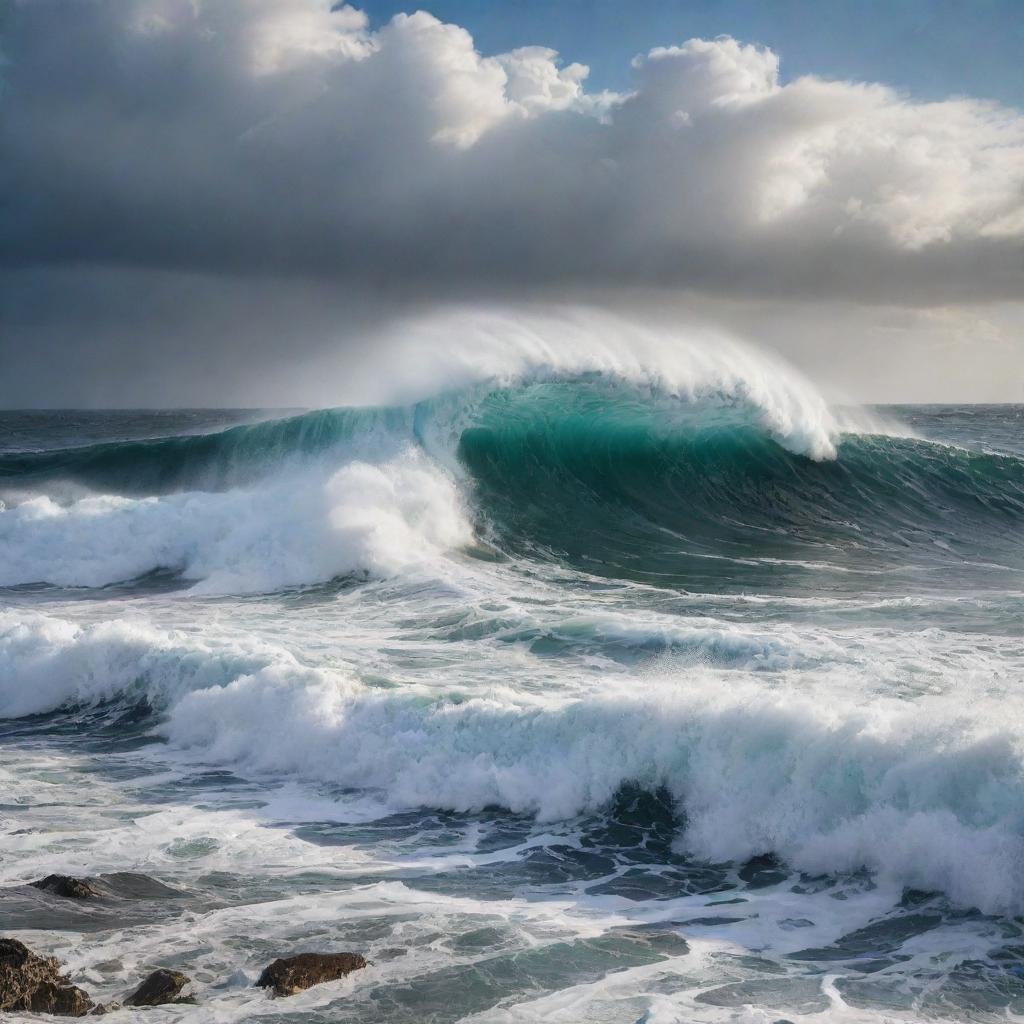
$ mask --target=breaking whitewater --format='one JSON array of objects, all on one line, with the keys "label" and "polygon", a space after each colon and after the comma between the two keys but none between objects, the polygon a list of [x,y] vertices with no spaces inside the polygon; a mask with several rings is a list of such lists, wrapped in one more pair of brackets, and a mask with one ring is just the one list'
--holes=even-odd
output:
[{"label": "breaking whitewater", "polygon": [[[0,914],[4,933],[59,959],[96,1001],[118,1000],[154,967],[187,972],[198,1003],[115,1013],[192,1021],[577,1022],[1024,1020],[1024,643],[1024,410],[1020,406],[837,410],[791,369],[726,339],[653,335],[606,321],[511,326],[498,319],[394,404],[278,416],[220,412],[0,413]],[[274,957],[344,949],[370,962],[344,979],[277,1000],[252,985]],[[52,872],[96,879],[100,897],[83,902],[27,886]],[[156,887],[123,892],[123,872],[147,875]]]}]

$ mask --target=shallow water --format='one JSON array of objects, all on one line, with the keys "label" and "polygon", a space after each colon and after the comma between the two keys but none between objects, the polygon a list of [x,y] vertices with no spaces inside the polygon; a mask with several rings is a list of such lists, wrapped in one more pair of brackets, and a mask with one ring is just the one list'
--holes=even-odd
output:
[{"label": "shallow water", "polygon": [[[406,409],[323,411],[282,420],[268,414],[181,413],[0,413],[0,876],[3,931],[67,961],[73,977],[98,1000],[120,998],[153,966],[180,968],[195,979],[200,1005],[162,1010],[163,1020],[705,1022],[1024,1020],[1024,761],[1021,750],[1024,581],[1024,407],[920,407],[860,412],[852,425],[786,378],[671,389],[665,382],[561,371],[444,394]],[[372,961],[367,970],[287,1000],[269,1000],[251,982],[277,955],[350,948]],[[110,876],[111,897],[74,904],[24,886],[49,872]],[[145,873],[174,891],[129,892],[121,872]]]}]

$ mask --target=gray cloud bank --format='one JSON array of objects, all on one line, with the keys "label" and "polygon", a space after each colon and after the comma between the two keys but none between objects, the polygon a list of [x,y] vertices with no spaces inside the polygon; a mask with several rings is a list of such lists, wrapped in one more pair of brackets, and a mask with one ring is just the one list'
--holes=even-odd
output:
[{"label": "gray cloud bank", "polygon": [[633,89],[622,94],[587,92],[587,70],[540,46],[481,56],[467,31],[422,13],[402,15],[373,31],[363,12],[319,0],[10,0],[0,31],[0,404],[299,404],[364,398],[381,329],[396,316],[435,303],[585,301],[672,317],[702,316],[779,347],[811,371],[833,377],[859,397],[1019,397],[1024,256],[1024,114],[972,98],[920,104],[885,87],[804,77],[784,84],[774,52],[725,37],[656,49],[633,60]]},{"label": "gray cloud bank", "polygon": [[93,262],[196,272],[418,283],[426,290],[569,282],[685,286],[712,291],[899,301],[1011,298],[1020,294],[1024,232],[1024,116],[972,98],[920,105],[882,87],[805,78],[781,85],[776,54],[726,38],[658,49],[635,59],[633,92],[588,94],[585,69],[540,46],[481,57],[467,32],[422,13],[399,17],[373,32],[361,11],[310,0],[14,0],[0,41],[6,60],[0,122],[0,258],[6,266]]}]

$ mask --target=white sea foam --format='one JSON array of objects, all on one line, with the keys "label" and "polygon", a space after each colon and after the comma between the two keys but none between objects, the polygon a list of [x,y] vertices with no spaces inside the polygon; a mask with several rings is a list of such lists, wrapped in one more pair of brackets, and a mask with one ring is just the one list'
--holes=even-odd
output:
[{"label": "white sea foam", "polygon": [[[750,949],[771,957],[831,941],[897,909],[903,886],[942,890],[957,903],[999,913],[1024,913],[1024,754],[1014,726],[1024,711],[1016,686],[1022,660],[1012,636],[938,628],[912,633],[897,621],[907,602],[947,625],[963,618],[937,611],[936,596],[826,592],[697,596],[598,579],[537,562],[492,563],[450,556],[473,539],[471,494],[454,454],[459,436],[493,388],[572,379],[645,409],[711,410],[716,423],[754,425],[795,453],[828,460],[844,430],[895,430],[855,413],[837,412],[796,372],[721,335],[630,326],[604,314],[574,310],[520,317],[466,310],[403,325],[389,400],[431,402],[374,418],[360,437],[332,436],[332,413],[312,423],[304,456],[281,449],[237,488],[136,498],[25,484],[0,516],[0,585],[36,582],[97,587],[163,568],[182,574],[200,595],[259,594],[364,571],[378,581],[339,593],[198,602],[144,588],[107,595],[10,595],[19,607],[0,612],[0,718],[85,706],[114,717],[143,699],[153,706],[153,747],[66,753],[60,742],[4,753],[0,774],[18,813],[3,812],[9,853],[0,875],[10,885],[53,871],[141,870],[187,883],[221,874],[243,878],[246,905],[195,913],[191,937],[166,920],[129,933],[45,939],[109,999],[119,997],[149,962],[195,963],[210,1019],[248,1019],[277,1011],[248,985],[268,950],[238,947],[237,936],[251,926],[276,953],[355,936],[376,963],[351,983],[299,997],[296,1012],[320,1012],[343,991],[356,997],[472,963],[479,952],[454,940],[493,926],[489,954],[649,924],[684,929],[692,956],[631,969],[513,1006],[508,999],[476,1019],[772,1020],[793,1014],[806,974],[783,1011],[700,1002],[708,987],[766,973],[740,963]],[[774,851],[797,871],[872,874],[827,883],[844,891],[797,892],[791,884],[737,891],[750,905],[709,906],[706,892],[636,900],[601,885],[566,884],[557,871],[528,898],[506,899],[471,869],[513,877],[532,849],[580,843],[580,816],[603,811],[625,784],[668,791],[681,812],[677,847],[716,864]],[[469,812],[496,804],[549,822],[524,838],[485,846],[486,815],[409,842],[382,822],[336,846],[307,822],[366,820],[422,805]],[[936,948],[953,962],[977,960],[994,940],[903,947],[920,976],[933,976]],[[828,976],[813,973],[818,1019],[860,1020]],[[467,870],[464,893],[417,892],[413,881]],[[819,577],[822,562],[765,553],[761,562]],[[341,931],[342,925],[391,916],[400,930]],[[142,807],[140,775],[149,771],[152,802]],[[246,461],[251,439],[244,435],[233,454]],[[328,894],[315,890],[331,877],[344,881]],[[81,787],[86,758],[96,786]]]},{"label": "white sea foam", "polygon": [[691,325],[670,329],[641,324],[598,309],[581,307],[507,311],[469,307],[408,319],[389,329],[388,344],[398,352],[394,373],[387,382],[387,400],[406,402],[485,383],[512,388],[525,382],[596,375],[611,384],[649,389],[652,393],[688,402],[705,401],[748,411],[765,431],[791,450],[818,459],[835,457],[835,439],[844,431],[872,426],[870,414],[846,410],[839,421],[820,392],[800,373],[773,354],[755,348],[719,330]]},{"label": "white sea foam", "polygon": [[278,661],[297,663],[287,652],[247,636],[215,645],[186,633],[157,629],[142,620],[115,619],[88,625],[38,613],[8,610],[0,612],[0,718],[13,718],[50,711],[65,705],[90,705],[129,692],[161,705],[192,689],[217,686]]},{"label": "white sea foam", "polygon": [[219,762],[384,790],[396,804],[472,809],[497,804],[552,820],[600,809],[625,782],[669,789],[688,814],[685,847],[710,860],[741,859],[774,850],[800,869],[816,872],[867,868],[914,887],[945,890],[955,901],[993,911],[1019,911],[1024,905],[1024,885],[1018,868],[1024,853],[1024,770],[1018,738],[997,719],[968,721],[958,714],[878,701],[869,709],[850,704],[825,708],[813,700],[739,684],[723,694],[714,679],[646,680],[643,690],[610,688],[583,700],[557,701],[501,690],[463,701],[428,701],[413,689],[398,694],[354,691],[325,675],[295,676],[269,668],[220,688],[189,692],[173,709],[165,731],[172,741]]},{"label": "white sea foam", "polygon": [[857,690],[845,699],[837,689],[805,693],[780,678],[773,688],[740,671],[724,675],[695,664],[606,679],[598,689],[572,694],[534,694],[497,683],[483,690],[442,692],[416,684],[390,690],[367,687],[341,668],[303,665],[286,651],[256,642],[210,643],[124,621],[81,627],[42,616],[8,613],[0,625],[0,695],[4,715],[26,714],[67,702],[112,697],[118,688],[140,691],[167,709],[162,734],[190,756],[255,772],[380,791],[394,807],[425,805],[466,810],[496,804],[551,820],[598,810],[626,783],[669,790],[685,811],[688,825],[679,842],[700,857],[716,861],[775,851],[799,869],[815,872],[869,869],[899,884],[946,891],[955,901],[990,911],[1021,912],[1024,887],[1019,868],[1024,852],[1024,766],[1019,739],[1009,724],[1022,711],[1013,698],[964,706],[954,695],[913,702],[875,697],[866,707]]},{"label": "white sea foam", "polygon": [[335,469],[317,465],[285,470],[256,487],[217,493],[194,492],[142,499],[97,495],[62,506],[45,495],[0,512],[0,586],[33,582],[92,587],[132,579],[158,569],[171,569],[196,582],[195,593],[257,592],[325,581],[352,571],[386,575],[424,563],[440,551],[469,542],[473,535],[451,476],[414,448],[375,463],[354,459]]}]

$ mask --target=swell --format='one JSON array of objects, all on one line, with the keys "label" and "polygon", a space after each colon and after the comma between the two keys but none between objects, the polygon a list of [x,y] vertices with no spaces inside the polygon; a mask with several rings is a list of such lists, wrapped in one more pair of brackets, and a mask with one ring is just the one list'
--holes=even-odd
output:
[{"label": "swell", "polygon": [[496,418],[465,431],[460,438],[459,456],[473,478],[480,511],[498,544],[517,552],[559,557],[602,574],[666,581],[715,574],[708,559],[742,566],[751,562],[826,563],[833,568],[853,572],[879,571],[910,562],[919,566],[964,559],[1020,569],[1019,551],[1005,540],[1024,523],[1024,462],[1014,456],[972,451],[912,438],[850,433],[838,439],[836,459],[815,460],[796,454],[750,424],[717,422],[714,416],[668,425],[615,409],[592,409],[555,418]]}]

